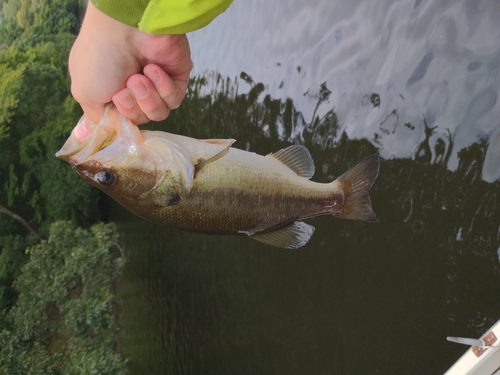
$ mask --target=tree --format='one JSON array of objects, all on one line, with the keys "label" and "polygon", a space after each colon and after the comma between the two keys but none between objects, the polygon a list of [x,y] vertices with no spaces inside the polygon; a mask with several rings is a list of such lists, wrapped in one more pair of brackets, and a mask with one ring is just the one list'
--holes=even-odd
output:
[{"label": "tree", "polygon": [[[0,312],[0,374],[50,374],[55,373],[122,374],[126,372],[125,363],[116,352],[116,328],[113,315],[113,297],[110,288],[121,268],[123,256],[116,253],[117,232],[111,225],[97,224],[88,230],[77,228],[76,223],[88,226],[98,220],[98,192],[77,177],[67,164],[56,159],[54,154],[62,145],[81,115],[81,110],[70,94],[70,82],[66,60],[77,30],[78,0],[0,0],[2,12],[0,20]],[[49,223],[63,219],[53,225]]]},{"label": "tree", "polygon": [[[65,33],[53,35],[34,35],[26,32],[16,43],[0,51],[0,134],[0,183],[4,188],[0,193],[0,203],[23,217],[29,218],[32,225],[37,226],[42,224],[41,231],[47,230],[47,223],[57,220],[70,218],[82,222],[92,222],[98,219],[97,200],[97,193],[83,182],[78,180],[67,166],[55,158],[54,154],[61,146],[81,115],[81,111],[70,95],[70,82],[67,70],[67,55],[74,39],[73,35]],[[11,229],[5,228],[6,233],[10,233]]]},{"label": "tree", "polygon": [[14,20],[19,27],[25,31],[36,30],[38,34],[48,34],[46,35],[61,33],[76,33],[78,25],[78,1],[74,0],[7,0],[2,2],[2,12],[5,20]]},{"label": "tree", "polygon": [[33,244],[30,233],[36,231],[38,236],[43,237],[47,235],[50,223],[56,220],[67,219],[86,225],[98,221],[98,193],[88,185],[76,178],[73,171],[64,163],[56,159],[54,154],[62,145],[81,115],[81,110],[70,94],[70,82],[67,66],[67,57],[75,37],[78,1],[70,0],[1,0],[3,18],[0,24],[0,224],[0,283],[5,291],[1,304],[8,309],[15,301],[12,284],[20,267],[29,259],[23,249],[29,244]]},{"label": "tree", "polygon": [[19,292],[19,299],[15,307],[8,313],[6,324],[0,334],[0,374],[52,374],[56,373],[89,374],[126,374],[125,362],[116,352],[116,344],[114,340],[117,330],[113,314],[113,295],[109,287],[118,275],[123,265],[123,257],[120,251],[113,253],[112,249],[121,250],[117,244],[118,236],[115,227],[109,224],[96,224],[88,230],[78,228],[70,222],[58,222],[51,225],[49,239],[27,249],[32,259],[24,267],[14,286]]}]

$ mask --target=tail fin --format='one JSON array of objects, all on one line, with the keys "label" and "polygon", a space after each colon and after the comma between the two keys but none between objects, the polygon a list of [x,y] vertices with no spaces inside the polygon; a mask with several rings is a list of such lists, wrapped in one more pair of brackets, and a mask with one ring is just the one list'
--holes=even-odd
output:
[{"label": "tail fin", "polygon": [[379,155],[375,154],[365,158],[337,179],[336,181],[343,189],[345,198],[344,203],[344,212],[341,216],[344,218],[374,222],[379,222],[372,208],[369,193],[370,189],[378,175],[379,169]]}]

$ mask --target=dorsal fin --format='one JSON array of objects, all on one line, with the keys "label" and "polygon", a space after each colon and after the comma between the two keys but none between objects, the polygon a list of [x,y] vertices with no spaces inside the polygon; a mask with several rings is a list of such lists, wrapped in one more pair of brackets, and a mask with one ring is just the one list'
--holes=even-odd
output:
[{"label": "dorsal fin", "polygon": [[304,246],[310,239],[314,231],[314,227],[301,221],[297,221],[283,228],[267,233],[250,236],[251,238],[268,245],[282,248],[295,249]]},{"label": "dorsal fin", "polygon": [[200,162],[200,163],[195,166],[196,170],[200,170],[204,166],[207,164],[215,161],[226,155],[228,153],[231,146],[234,141],[235,140],[224,140],[214,139],[211,139],[207,140],[199,140],[202,142],[213,145],[226,147],[225,148],[221,150],[221,151],[209,158]]},{"label": "dorsal fin", "polygon": [[314,174],[315,169],[313,160],[307,148],[301,145],[293,145],[274,153],[268,154],[266,157],[272,158],[280,162],[288,167],[292,170],[298,175],[305,178],[310,179]]}]

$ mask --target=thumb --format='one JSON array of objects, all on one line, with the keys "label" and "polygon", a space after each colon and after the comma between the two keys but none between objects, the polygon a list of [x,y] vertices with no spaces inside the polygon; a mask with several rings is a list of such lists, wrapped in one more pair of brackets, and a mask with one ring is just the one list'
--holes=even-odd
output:
[{"label": "thumb", "polygon": [[105,104],[99,103],[85,104],[87,103],[80,103],[86,118],[88,120],[95,124],[99,123],[104,113],[104,110]]},{"label": "thumb", "polygon": [[92,133],[92,129],[90,125],[90,122],[97,124],[99,123],[103,115],[104,111],[104,105],[95,105],[97,104],[87,105],[81,104],[85,116],[80,120],[71,133],[77,142],[82,142]]},{"label": "thumb", "polygon": [[72,134],[74,138],[77,142],[82,142],[92,133],[92,129],[88,123],[86,118],[85,118],[79,122],[74,129],[73,128]]}]

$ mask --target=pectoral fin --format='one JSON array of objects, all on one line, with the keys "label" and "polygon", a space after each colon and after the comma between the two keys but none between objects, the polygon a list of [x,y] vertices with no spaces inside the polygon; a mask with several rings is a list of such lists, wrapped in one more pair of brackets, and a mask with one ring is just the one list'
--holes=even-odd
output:
[{"label": "pectoral fin", "polygon": [[301,221],[297,221],[285,227],[272,232],[250,236],[251,238],[268,245],[282,248],[293,249],[299,248],[305,245],[309,240],[314,232],[314,227]]},{"label": "pectoral fin", "polygon": [[209,163],[213,162],[221,158],[227,154],[231,146],[236,140],[229,139],[231,140],[221,139],[209,139],[207,140],[199,140],[202,142],[215,146],[220,146],[224,148],[214,155],[213,155],[207,159],[203,160],[195,166],[197,172],[199,170]]},{"label": "pectoral fin", "polygon": [[304,146],[298,145],[293,145],[274,153],[268,154],[266,157],[274,159],[279,162],[285,165],[292,170],[299,176],[309,179],[314,175],[315,169],[314,163],[310,154],[308,150]]}]

